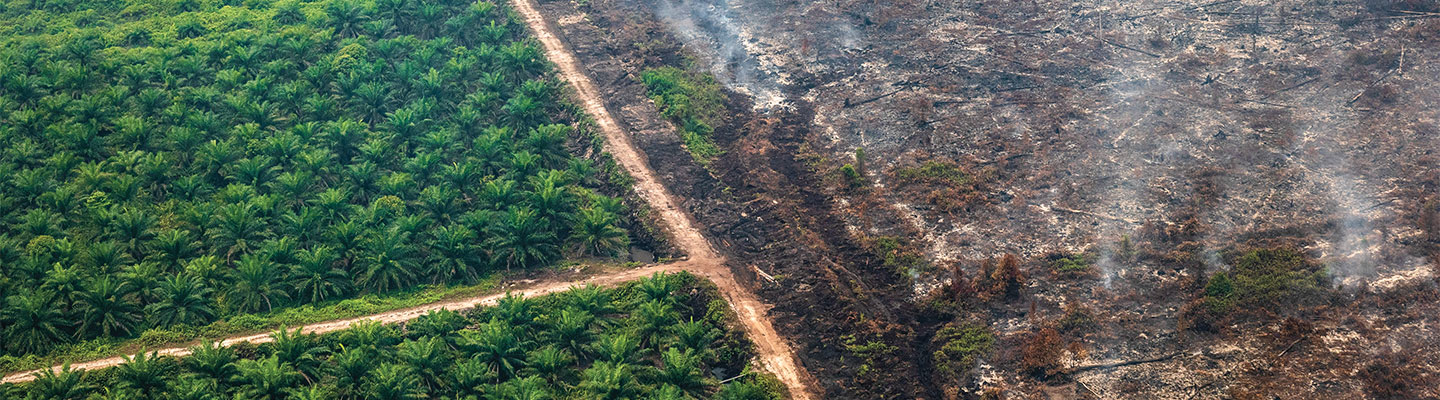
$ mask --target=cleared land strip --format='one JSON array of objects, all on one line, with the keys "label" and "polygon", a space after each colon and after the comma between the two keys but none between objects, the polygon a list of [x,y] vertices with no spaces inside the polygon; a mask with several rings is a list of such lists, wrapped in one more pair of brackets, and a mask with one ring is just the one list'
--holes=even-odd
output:
[{"label": "cleared land strip", "polygon": [[[583,73],[574,57],[559,38],[553,34],[543,16],[537,10],[532,0],[514,0],[512,4],[544,47],[547,57],[556,64],[561,75],[574,89],[586,112],[593,117],[607,143],[607,149],[635,180],[634,190],[649,203],[673,238],[675,245],[687,252],[688,260],[622,271],[575,281],[542,283],[514,293],[528,297],[550,294],[587,284],[610,285],[641,278],[657,272],[687,271],[711,280],[730,304],[743,328],[754,343],[764,368],[778,377],[787,387],[793,399],[806,400],[816,397],[809,375],[799,364],[788,342],[776,332],[766,313],[771,307],[739,284],[721,256],[695,226],[689,215],[678,208],[674,199],[655,176],[644,157],[632,144],[629,137],[605,107],[593,82]],[[459,310],[494,304],[503,294],[492,294],[354,318],[306,325],[300,328],[306,333],[325,333],[344,329],[358,321],[402,322],[411,320],[433,310]],[[126,362],[122,356],[72,364],[72,369],[95,369],[111,367]],[[265,343],[272,340],[269,333],[226,338],[220,343],[227,346],[242,342]],[[8,375],[0,383],[15,383],[33,380],[37,370]],[[184,356],[190,353],[188,346],[151,350],[159,355]]]},{"label": "cleared land strip", "polygon": [[541,42],[549,59],[553,62],[564,79],[570,83],[587,113],[592,116],[605,138],[608,150],[636,181],[634,188],[658,214],[677,245],[689,255],[690,272],[706,277],[714,282],[735,311],[748,335],[755,344],[764,367],[779,378],[788,388],[793,399],[811,399],[816,395],[810,384],[813,380],[798,362],[788,342],[776,332],[766,313],[771,307],[738,283],[722,257],[696,227],[689,215],[678,208],[674,198],[655,176],[645,158],[633,145],[629,137],[606,108],[594,83],[582,70],[574,56],[554,33],[532,0],[513,0],[512,4],[530,28],[533,36]]}]

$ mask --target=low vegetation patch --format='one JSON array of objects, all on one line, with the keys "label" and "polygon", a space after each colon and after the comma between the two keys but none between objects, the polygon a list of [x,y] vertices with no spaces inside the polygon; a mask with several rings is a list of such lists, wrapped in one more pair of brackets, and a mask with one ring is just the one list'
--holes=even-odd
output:
[{"label": "low vegetation patch", "polygon": [[1309,262],[1302,254],[1289,249],[1260,249],[1247,252],[1236,259],[1230,271],[1216,273],[1205,288],[1203,301],[1207,309],[1213,312],[1227,312],[1237,305],[1247,306],[1258,305],[1278,305],[1309,302],[1329,289],[1330,281],[1328,273],[1322,268]]},{"label": "low vegetation patch", "polygon": [[465,312],[432,312],[404,325],[358,324],[346,330],[323,335],[308,335],[282,330],[273,335],[274,343],[233,348],[204,345],[194,348],[194,355],[178,358],[141,355],[120,366],[95,372],[69,371],[41,373],[35,382],[0,387],[6,398],[84,398],[91,395],[128,398],[400,399],[426,398],[573,399],[675,399],[698,398],[782,400],[774,381],[750,372],[746,366],[751,355],[749,342],[726,340],[739,335],[730,329],[734,321],[709,319],[707,306],[718,294],[689,274],[656,276],[615,289],[588,287],[534,299],[507,297],[496,306]]},{"label": "low vegetation patch", "polygon": [[871,243],[871,251],[880,258],[883,266],[904,277],[912,277],[929,269],[931,265],[920,251],[899,237],[889,236],[881,236],[873,239]]},{"label": "low vegetation patch", "polygon": [[662,116],[672,121],[679,129],[688,150],[698,164],[707,165],[723,152],[713,141],[712,135],[725,110],[725,99],[718,83],[710,75],[688,72],[679,68],[669,66],[649,69],[644,72],[641,78],[651,99],[657,106]]},{"label": "low vegetation patch", "polygon": [[945,212],[960,211],[984,200],[985,196],[980,187],[981,175],[953,161],[945,161],[929,160],[918,166],[896,168],[892,173],[893,178],[902,186],[925,192],[927,201]]},{"label": "low vegetation patch", "polygon": [[897,179],[904,183],[926,183],[946,185],[965,185],[971,183],[973,179],[972,175],[967,172],[954,162],[929,160],[917,167],[898,168],[894,173]]},{"label": "low vegetation patch", "polygon": [[932,345],[938,348],[932,353],[932,362],[937,374],[948,381],[956,381],[970,371],[979,357],[989,352],[996,341],[994,334],[987,328],[981,325],[966,323],[951,324],[941,328],[932,339]]},{"label": "low vegetation patch", "polygon": [[1080,254],[1056,255],[1052,256],[1051,266],[1053,273],[1064,275],[1083,275],[1090,274],[1096,261],[1095,255],[1091,253],[1078,253]]}]

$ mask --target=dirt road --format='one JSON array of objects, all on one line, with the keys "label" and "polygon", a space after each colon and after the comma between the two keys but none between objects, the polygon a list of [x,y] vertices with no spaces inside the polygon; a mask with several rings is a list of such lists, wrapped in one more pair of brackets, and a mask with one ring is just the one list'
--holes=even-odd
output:
[{"label": "dirt road", "polygon": [[573,54],[555,34],[532,0],[513,0],[512,4],[544,48],[547,56],[556,66],[562,77],[570,83],[587,113],[592,116],[607,141],[607,149],[635,180],[634,188],[660,216],[662,223],[672,235],[674,243],[689,255],[690,271],[713,281],[733,308],[748,335],[754,342],[764,367],[779,378],[788,388],[793,399],[810,399],[815,397],[813,379],[800,366],[788,342],[776,332],[766,313],[771,307],[739,284],[721,256],[701,233],[689,215],[678,208],[673,197],[654,175],[645,158],[631,142],[630,138],[606,108],[594,83],[582,70]]},{"label": "dirt road", "polygon": [[[689,256],[685,261],[628,270],[576,281],[542,283],[513,293],[530,297],[563,291],[576,286],[588,284],[611,285],[644,277],[657,272],[687,271],[713,281],[736,313],[739,321],[752,341],[765,369],[774,374],[787,386],[793,399],[804,400],[815,398],[813,379],[800,367],[788,342],[776,332],[766,313],[771,307],[739,284],[721,256],[695,226],[690,216],[678,208],[669,192],[654,175],[645,158],[632,144],[629,137],[605,107],[593,82],[581,70],[573,55],[554,34],[531,0],[514,0],[513,4],[544,48],[548,58],[555,63],[560,73],[572,86],[587,113],[592,116],[607,141],[607,149],[635,180],[634,189],[658,215],[677,245]],[[409,321],[433,310],[458,310],[493,304],[504,295],[496,294],[422,306],[356,318],[311,324],[301,328],[305,333],[325,333],[344,329],[358,321],[375,321],[390,323]],[[100,369],[122,364],[125,358],[113,357],[71,365],[76,369]],[[242,342],[265,343],[272,340],[268,333],[227,338],[220,343],[227,346]],[[8,375],[0,383],[15,383],[33,380],[36,370]],[[188,346],[153,350],[160,355],[183,356],[190,354]]]}]

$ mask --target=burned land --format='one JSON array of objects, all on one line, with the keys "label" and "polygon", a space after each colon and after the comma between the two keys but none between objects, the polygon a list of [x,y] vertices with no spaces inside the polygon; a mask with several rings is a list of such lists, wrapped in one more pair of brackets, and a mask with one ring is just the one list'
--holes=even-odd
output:
[{"label": "burned land", "polygon": [[[1440,395],[1440,342],[1432,332],[1440,307],[1436,268],[1440,231],[1436,64],[1440,54],[1440,4],[1427,1],[944,1],[592,0],[542,3],[668,185],[733,258],[732,267],[776,307],[772,314],[827,398],[1426,398]],[[640,74],[663,65],[711,74],[726,88],[728,113],[712,134],[723,154],[698,164],[648,100]]]}]

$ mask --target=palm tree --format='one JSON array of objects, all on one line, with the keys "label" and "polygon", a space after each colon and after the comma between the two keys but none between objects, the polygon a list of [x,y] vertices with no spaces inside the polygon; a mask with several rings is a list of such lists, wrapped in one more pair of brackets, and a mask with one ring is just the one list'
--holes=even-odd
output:
[{"label": "palm tree", "polygon": [[111,233],[114,238],[124,243],[131,251],[132,256],[140,258],[140,245],[154,236],[152,229],[157,222],[156,218],[143,211],[126,208],[121,212],[114,216],[110,224],[113,229]]},{"label": "palm tree", "polygon": [[440,310],[432,310],[424,314],[407,324],[406,329],[412,337],[426,338],[430,337],[448,340],[456,339],[456,333],[468,325],[468,320],[458,312],[442,309]]},{"label": "palm tree", "polygon": [[602,334],[589,348],[590,352],[598,360],[618,364],[633,364],[638,362],[643,352],[638,336],[622,332]]},{"label": "palm tree", "polygon": [[496,390],[497,394],[496,398],[501,398],[509,400],[549,400],[554,398],[550,392],[546,389],[546,383],[543,378],[536,376],[530,376],[522,378],[510,380],[498,386]]},{"label": "palm tree", "polygon": [[226,249],[225,259],[230,260],[235,254],[244,252],[249,250],[253,244],[264,239],[266,233],[264,220],[259,216],[255,207],[249,203],[228,205],[220,208],[215,225],[209,232],[211,238],[214,242],[214,249]]},{"label": "palm tree", "polygon": [[335,387],[328,385],[316,385],[311,387],[291,389],[288,392],[289,396],[288,399],[295,400],[322,400],[338,398]]},{"label": "palm tree", "polygon": [[168,389],[166,399],[171,400],[220,400],[219,391],[214,383],[206,380],[192,377],[185,377],[178,380]]},{"label": "palm tree", "polygon": [[447,183],[467,194],[475,193],[473,187],[482,175],[481,167],[478,162],[470,160],[465,160],[442,167],[441,174]]},{"label": "palm tree", "polygon": [[524,94],[520,94],[509,99],[503,107],[506,114],[504,119],[510,127],[517,129],[521,129],[532,126],[541,121],[546,117],[542,105],[536,102],[532,99]]},{"label": "palm tree", "polygon": [[587,311],[573,308],[565,308],[553,320],[547,332],[552,342],[557,344],[561,348],[569,350],[581,355],[594,342],[594,333],[590,330],[595,321],[594,315]]},{"label": "palm tree", "polygon": [[168,327],[180,324],[198,326],[214,319],[214,312],[210,295],[214,291],[206,286],[200,277],[185,273],[170,276],[161,282],[158,291],[159,301],[146,306],[145,310],[151,323],[163,327]]},{"label": "palm tree", "polygon": [[[549,165],[554,165],[563,161],[570,156],[564,145],[566,140],[573,130],[569,125],[555,124],[545,124],[531,130],[524,140],[524,148],[529,151],[538,155]],[[538,81],[528,81],[526,86],[530,86],[529,83]]]},{"label": "palm tree", "polygon": [[631,399],[637,397],[640,393],[640,386],[635,377],[633,366],[628,364],[599,361],[584,371],[582,379],[577,388],[587,399],[604,400],[612,400]]},{"label": "palm tree", "polygon": [[658,380],[677,387],[691,394],[698,394],[706,388],[706,382],[701,372],[702,365],[701,358],[691,350],[687,349],[683,351],[675,348],[668,348],[661,356],[661,365],[658,371]]},{"label": "palm tree", "polygon": [[577,360],[569,350],[551,345],[530,352],[527,356],[527,366],[526,370],[530,375],[546,377],[551,383],[567,381],[573,373],[576,367]]},{"label": "palm tree", "polygon": [[479,281],[485,264],[478,248],[472,243],[477,242],[475,232],[463,225],[448,225],[432,229],[430,233],[431,238],[429,245],[431,252],[427,263],[434,283],[448,282],[458,278],[468,283],[474,283]]},{"label": "palm tree", "polygon": [[384,292],[407,287],[415,281],[415,272],[418,268],[417,261],[412,255],[414,249],[408,242],[409,234],[391,231],[387,233],[378,233],[367,238],[363,246],[362,255],[359,260],[362,271],[357,284],[375,292]]},{"label": "palm tree", "polygon": [[397,364],[384,364],[371,371],[365,380],[364,386],[367,400],[404,400],[426,398],[426,393],[420,386],[420,380],[415,371],[405,365]]},{"label": "palm tree", "polygon": [[275,355],[269,357],[256,360],[247,359],[238,361],[235,366],[237,372],[233,380],[240,384],[239,392],[248,399],[265,400],[284,399],[287,391],[295,386],[301,380],[301,374],[289,366],[281,363]]},{"label": "palm tree", "polygon": [[656,272],[649,277],[638,282],[635,286],[637,294],[640,296],[638,302],[642,303],[652,301],[656,301],[673,305],[677,304],[676,300],[672,295],[678,285],[671,275],[668,275],[663,272]]},{"label": "palm tree", "polygon": [[231,274],[232,285],[225,295],[225,301],[231,309],[240,312],[255,312],[272,310],[276,303],[289,299],[289,293],[281,281],[282,271],[278,265],[263,257],[251,254],[245,254],[240,260]]},{"label": "palm tree", "polygon": [[534,302],[522,296],[507,292],[504,296],[497,301],[497,304],[489,309],[492,313],[492,317],[510,326],[523,329],[529,325],[534,321],[535,317],[533,310]]},{"label": "palm tree", "polygon": [[690,400],[695,398],[676,386],[668,384],[661,384],[658,388],[651,392],[647,398],[647,400]]},{"label": "palm tree", "polygon": [[336,377],[337,382],[342,391],[352,392],[352,397],[359,397],[360,386],[373,367],[375,363],[379,361],[371,349],[364,347],[346,347],[342,345],[341,350],[333,354],[329,361],[332,367],[331,374]]},{"label": "palm tree", "polygon": [[608,315],[616,312],[615,303],[611,295],[611,291],[597,285],[588,285],[582,288],[577,288],[567,292],[564,295],[567,306],[582,310],[603,318]]},{"label": "palm tree", "polygon": [[183,260],[196,256],[200,248],[200,242],[195,240],[190,231],[182,229],[162,229],[147,246],[156,253],[156,258],[165,262],[167,267],[175,267],[180,265]]},{"label": "palm tree", "polygon": [[306,299],[313,303],[318,303],[332,297],[337,297],[345,293],[350,283],[350,278],[347,272],[334,267],[339,258],[335,251],[330,247],[322,245],[309,249],[302,250],[297,253],[297,264],[292,267],[289,280],[299,298]]},{"label": "palm tree", "polygon": [[440,388],[441,384],[440,380],[451,364],[452,360],[448,350],[448,345],[441,337],[429,337],[416,340],[408,340],[398,346],[397,359],[406,365],[410,370],[419,375],[420,379],[430,393]]},{"label": "palm tree", "polygon": [[292,25],[304,22],[306,19],[298,1],[287,1],[276,5],[273,19],[278,23],[285,25]]},{"label": "palm tree", "polygon": [[89,280],[85,290],[78,296],[76,308],[80,315],[81,324],[77,335],[98,332],[101,337],[112,337],[121,332],[126,336],[134,334],[134,327],[140,323],[140,307],[126,298],[129,288],[120,281],[107,276],[100,276]]},{"label": "palm tree", "polygon": [[539,217],[562,226],[568,225],[573,215],[570,210],[573,210],[574,198],[573,194],[561,186],[556,185],[554,181],[547,179],[539,179],[534,181],[539,184],[531,194],[529,201],[530,206],[535,209]]},{"label": "palm tree", "polygon": [[96,386],[86,380],[86,370],[72,370],[70,363],[66,363],[58,370],[51,368],[45,368],[34,374],[35,378],[30,388],[30,393],[40,399],[53,400],[86,398],[87,394],[95,390]]},{"label": "palm tree", "polygon": [[678,323],[672,327],[673,345],[693,351],[704,358],[710,357],[711,353],[710,347],[721,335],[720,331],[703,322],[692,319],[688,321]]},{"label": "palm tree", "polygon": [[630,243],[629,238],[625,230],[615,225],[616,215],[598,208],[588,207],[582,209],[580,215],[576,220],[568,239],[574,249],[585,254],[610,256],[618,253],[628,248]]},{"label": "palm tree", "polygon": [[68,310],[72,308],[77,296],[85,291],[83,273],[80,267],[76,266],[64,267],[61,263],[55,262],[45,274],[44,281],[40,284],[40,288],[56,295],[60,308]]},{"label": "palm tree", "polygon": [[456,190],[448,187],[436,186],[430,186],[423,189],[420,194],[420,202],[423,208],[430,213],[435,219],[448,219],[461,210],[456,200],[460,198],[460,193]]},{"label": "palm tree", "polygon": [[482,324],[478,329],[462,331],[461,348],[468,352],[473,353],[475,359],[486,364],[488,369],[492,373],[501,381],[514,377],[519,370],[525,366],[525,351],[529,343],[521,338],[511,327],[497,320],[493,320],[488,323]]},{"label": "palm tree", "polygon": [[219,382],[224,382],[236,376],[238,372],[236,362],[238,358],[232,348],[223,346],[218,342],[206,342],[190,348],[191,354],[181,359],[185,368],[195,374]]},{"label": "palm tree", "polygon": [[303,334],[301,328],[297,328],[292,332],[283,327],[269,336],[273,339],[271,355],[279,360],[283,364],[292,368],[299,372],[306,382],[312,384],[318,377],[319,369],[322,363],[321,357],[329,350],[323,345],[317,344],[315,334]]},{"label": "palm tree", "polygon": [[738,380],[727,384],[720,389],[716,394],[714,399],[721,400],[747,400],[773,398],[773,395],[765,388],[761,385],[743,380]]},{"label": "palm tree", "polygon": [[127,289],[141,304],[148,304],[156,302],[155,294],[159,280],[163,273],[159,264],[151,262],[143,262],[125,267],[119,275]]},{"label": "palm tree", "polygon": [[677,322],[678,315],[670,304],[662,301],[651,300],[640,304],[631,311],[629,322],[633,333],[640,338],[644,346],[656,345],[658,340],[664,337],[664,335],[673,324]]},{"label": "palm tree", "polygon": [[156,353],[152,353],[147,357],[143,351],[133,356],[123,356],[125,362],[117,367],[115,379],[119,381],[121,388],[136,390],[145,397],[153,397],[159,392],[164,392],[168,384],[168,380],[172,363],[161,359]]},{"label": "palm tree", "polygon": [[545,229],[546,221],[538,217],[533,210],[523,207],[511,207],[507,211],[487,242],[497,263],[503,263],[508,271],[513,267],[529,267],[549,263],[558,253],[553,232]]},{"label": "palm tree", "polygon": [[361,24],[368,20],[367,11],[362,5],[350,0],[330,1],[325,7],[325,11],[330,20],[330,26],[335,29],[335,33],[342,37],[356,37],[360,32],[361,28]]},{"label": "palm tree", "polygon": [[26,354],[39,352],[49,348],[54,343],[68,341],[68,337],[63,333],[66,323],[66,318],[52,303],[54,297],[51,293],[37,290],[13,295],[7,298],[7,307],[0,311],[0,321],[4,327],[4,347],[14,353]]},{"label": "palm tree", "polygon": [[523,74],[533,74],[543,67],[545,63],[544,58],[538,47],[531,43],[524,41],[512,41],[501,48],[502,62],[507,70],[513,71],[517,71]]},{"label": "palm tree", "polygon": [[456,362],[448,371],[446,385],[460,398],[477,398],[486,391],[486,383],[496,381],[497,375],[491,372],[487,363],[471,358]]},{"label": "palm tree", "polygon": [[349,347],[362,348],[379,351],[399,343],[400,337],[393,327],[374,321],[360,321],[351,325],[341,336],[341,343]]},{"label": "palm tree", "polygon": [[482,187],[479,194],[479,198],[480,204],[489,209],[494,210],[501,210],[511,206],[515,203],[518,196],[514,181],[507,179],[494,179],[486,182]]}]

